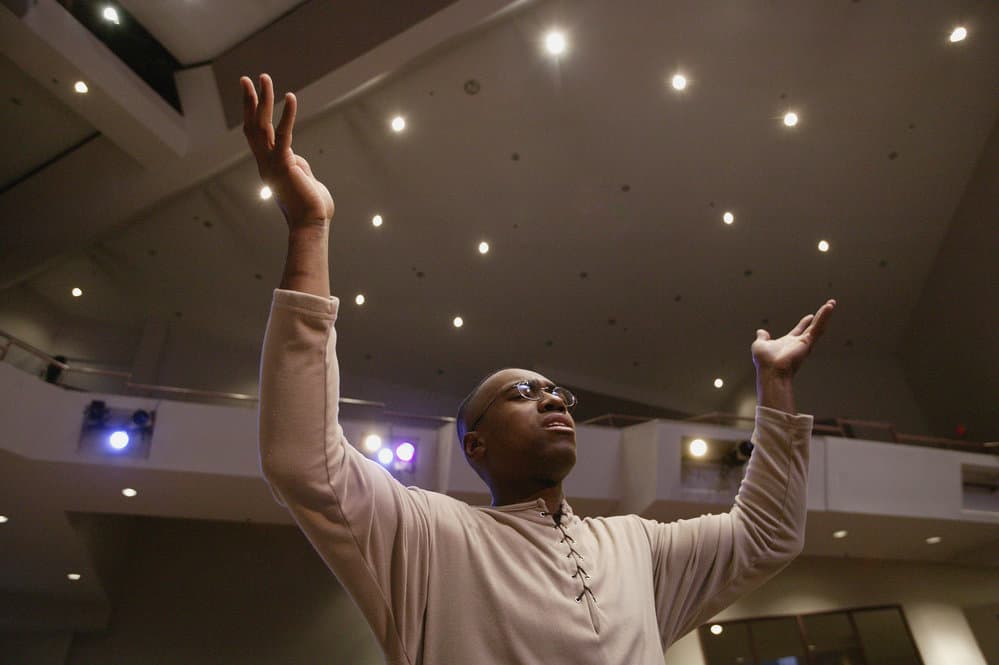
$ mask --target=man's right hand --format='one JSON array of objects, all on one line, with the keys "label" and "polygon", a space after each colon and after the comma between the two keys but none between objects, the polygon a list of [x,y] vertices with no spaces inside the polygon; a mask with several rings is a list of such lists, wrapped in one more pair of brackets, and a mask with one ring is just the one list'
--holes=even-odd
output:
[{"label": "man's right hand", "polygon": [[240,78],[243,97],[244,134],[257,162],[259,173],[264,183],[272,189],[284,214],[290,230],[315,226],[325,227],[333,219],[334,203],[329,190],[313,174],[307,161],[292,151],[292,132],[298,103],[293,93],[286,93],[284,110],[276,131],[272,124],[274,101],[273,83],[269,75],[263,73],[260,77],[261,96],[259,100],[252,81],[246,76]]}]

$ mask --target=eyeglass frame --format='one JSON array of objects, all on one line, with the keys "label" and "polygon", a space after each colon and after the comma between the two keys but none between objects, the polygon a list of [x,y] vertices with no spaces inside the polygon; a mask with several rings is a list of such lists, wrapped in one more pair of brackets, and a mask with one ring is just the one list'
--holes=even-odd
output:
[{"label": "eyeglass frame", "polygon": [[[512,388],[516,387],[521,398],[533,401],[539,401],[543,398],[540,394],[535,398],[530,397],[521,390],[519,386],[525,386],[530,387],[539,383],[530,379],[520,379],[497,392],[489,402],[485,406],[480,414],[472,424],[468,426],[468,431],[474,430],[484,417],[492,405]],[[558,398],[565,406],[569,410],[575,407],[578,401],[574,393],[566,388],[554,384],[547,386],[537,386],[542,393],[546,392],[554,397]],[[563,396],[562,392],[567,392],[572,399],[571,405]],[[555,394],[557,390],[559,394]]]}]

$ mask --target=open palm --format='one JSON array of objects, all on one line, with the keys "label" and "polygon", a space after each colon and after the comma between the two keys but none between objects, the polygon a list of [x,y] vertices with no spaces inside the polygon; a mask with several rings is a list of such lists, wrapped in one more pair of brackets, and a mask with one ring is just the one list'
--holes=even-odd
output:
[{"label": "open palm", "polygon": [[758,371],[767,370],[791,376],[795,373],[823,333],[833,310],[836,304],[836,300],[828,300],[814,315],[810,314],[802,318],[796,326],[784,336],[773,340],[767,330],[757,330],[757,337],[751,348],[753,359]]},{"label": "open palm", "polygon": [[273,84],[268,74],[261,74],[260,79],[261,94],[259,101],[252,81],[247,77],[241,77],[240,82],[243,93],[244,134],[256,160],[261,178],[274,192],[290,227],[327,224],[334,214],[334,203],[329,189],[314,176],[307,161],[292,151],[292,134],[298,102],[293,93],[286,93],[284,110],[276,131],[272,123],[274,100]]}]

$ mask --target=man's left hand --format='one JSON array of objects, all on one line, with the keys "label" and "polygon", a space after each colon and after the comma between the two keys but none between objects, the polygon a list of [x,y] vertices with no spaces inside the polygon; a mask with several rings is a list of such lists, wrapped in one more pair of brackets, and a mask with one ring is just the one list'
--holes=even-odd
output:
[{"label": "man's left hand", "polygon": [[757,330],[757,337],[751,348],[753,359],[759,375],[764,373],[789,378],[793,376],[821,336],[836,304],[836,300],[830,299],[816,313],[805,316],[794,328],[781,338],[772,339],[767,331],[762,329]]}]

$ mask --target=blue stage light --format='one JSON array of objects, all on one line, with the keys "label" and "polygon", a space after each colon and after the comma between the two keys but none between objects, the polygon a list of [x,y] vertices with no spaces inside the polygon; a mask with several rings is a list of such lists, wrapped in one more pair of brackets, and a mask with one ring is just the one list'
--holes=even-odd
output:
[{"label": "blue stage light", "polygon": [[112,448],[116,450],[122,450],[128,446],[129,442],[129,438],[128,433],[122,430],[118,430],[111,434],[109,438],[109,442]]}]

